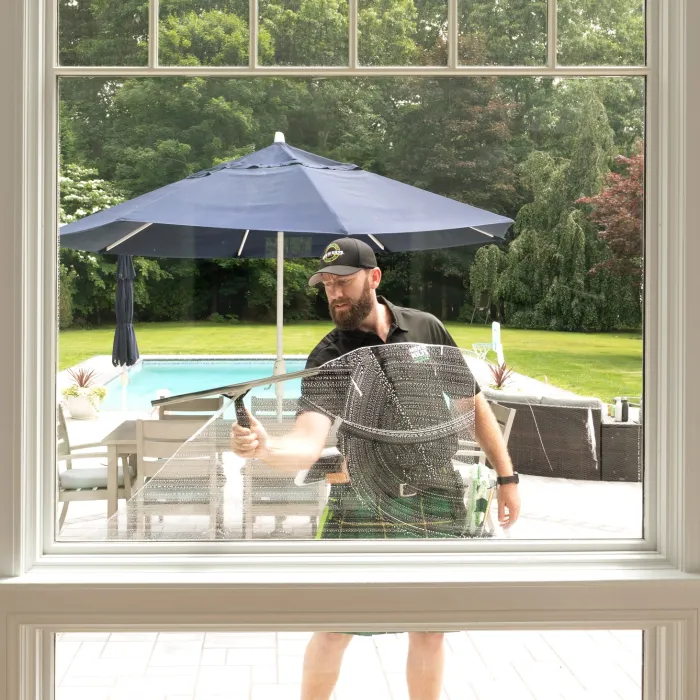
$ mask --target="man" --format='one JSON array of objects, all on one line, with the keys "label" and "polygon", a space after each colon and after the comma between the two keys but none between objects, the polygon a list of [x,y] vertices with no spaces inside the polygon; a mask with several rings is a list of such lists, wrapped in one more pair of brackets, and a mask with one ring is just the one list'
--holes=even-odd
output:
[{"label": "man", "polygon": [[[382,277],[374,253],[368,245],[354,238],[344,238],[332,242],[321,257],[319,270],[308,280],[311,286],[322,284],[326,291],[330,313],[336,327],[311,351],[306,368],[319,366],[359,348],[392,343],[421,343],[456,347],[455,342],[438,319],[429,314],[412,309],[396,307],[376,293]],[[320,413],[308,410],[300,413],[291,432],[282,438],[270,438],[258,421],[251,417],[251,429],[233,425],[232,450],[241,457],[259,459],[275,467],[288,470],[308,468],[318,460],[331,427],[331,420]],[[499,476],[498,497],[499,523],[505,528],[512,526],[518,518],[520,503],[515,474],[497,421],[477,387],[474,402],[476,438]],[[323,632],[314,634],[305,652],[301,700],[329,700],[340,672],[343,655],[352,635]],[[410,700],[438,700],[441,694],[444,659],[443,633],[410,632],[407,665],[407,681]],[[360,520],[369,517],[375,524],[382,513],[366,515],[356,504],[363,499],[353,498],[353,483],[333,485],[329,499],[330,523],[340,520],[361,526]],[[352,526],[340,531],[323,524],[320,537],[354,536]]]}]

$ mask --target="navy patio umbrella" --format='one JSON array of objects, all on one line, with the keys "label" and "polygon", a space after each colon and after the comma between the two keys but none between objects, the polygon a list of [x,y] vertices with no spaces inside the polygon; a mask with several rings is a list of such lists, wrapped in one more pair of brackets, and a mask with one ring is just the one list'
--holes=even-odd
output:
[{"label": "navy patio umbrella", "polygon": [[379,252],[417,251],[500,241],[513,220],[367,171],[355,165],[335,161],[289,146],[278,133],[272,146],[194,174],[182,180],[65,225],[60,229],[60,242],[63,247],[92,252],[178,258],[277,257],[277,353],[276,372],[282,371],[283,257],[319,257],[330,241],[341,236],[358,236]]}]

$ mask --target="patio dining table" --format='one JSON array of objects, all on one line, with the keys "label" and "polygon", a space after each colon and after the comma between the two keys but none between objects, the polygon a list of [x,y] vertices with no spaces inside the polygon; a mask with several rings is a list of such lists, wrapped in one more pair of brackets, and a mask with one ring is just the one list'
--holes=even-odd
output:
[{"label": "patio dining table", "polygon": [[118,464],[120,455],[136,454],[137,450],[136,437],[137,420],[125,420],[100,441],[107,449],[107,514],[109,519],[116,514],[118,507]]}]

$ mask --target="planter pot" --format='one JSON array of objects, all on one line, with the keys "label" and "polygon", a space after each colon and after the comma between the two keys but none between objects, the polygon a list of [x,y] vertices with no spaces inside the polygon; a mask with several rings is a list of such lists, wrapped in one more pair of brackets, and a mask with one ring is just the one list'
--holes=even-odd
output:
[{"label": "planter pot", "polygon": [[66,397],[66,404],[72,418],[75,419],[82,420],[95,419],[97,416],[97,409],[86,396],[73,397]]}]

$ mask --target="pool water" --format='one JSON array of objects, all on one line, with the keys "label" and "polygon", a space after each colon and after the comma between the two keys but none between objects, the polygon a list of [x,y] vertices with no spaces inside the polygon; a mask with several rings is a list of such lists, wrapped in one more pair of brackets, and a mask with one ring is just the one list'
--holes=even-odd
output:
[{"label": "pool water", "polygon": [[[125,390],[126,398],[124,407],[122,380],[120,375],[106,384],[107,395],[101,410],[151,411],[152,407],[151,402],[159,392],[166,390],[172,395],[193,392],[261,378],[273,375],[274,360],[144,360],[128,370],[129,380]],[[300,393],[300,379],[283,383],[285,397],[296,398]],[[303,369],[305,365],[305,360],[285,360],[286,372],[293,372]],[[259,396],[274,398],[274,386],[256,388],[250,393]]]}]

